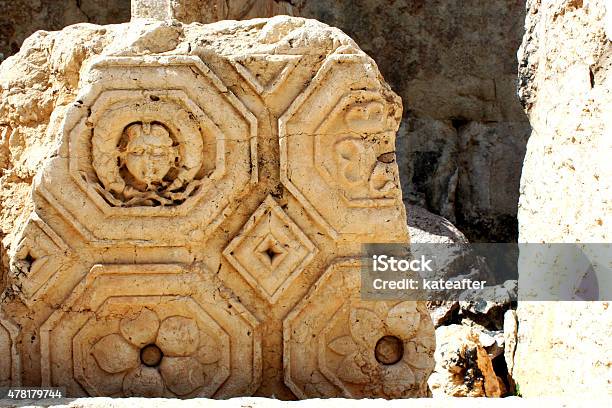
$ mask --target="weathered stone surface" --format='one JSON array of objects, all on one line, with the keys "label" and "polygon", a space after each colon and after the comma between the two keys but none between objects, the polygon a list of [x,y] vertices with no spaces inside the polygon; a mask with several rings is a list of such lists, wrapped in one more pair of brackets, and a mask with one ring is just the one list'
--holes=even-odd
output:
[{"label": "weathered stone surface", "polygon": [[[482,279],[492,282],[493,278],[487,264],[480,257],[476,256],[470,244],[463,234],[449,221],[424,209],[417,206],[407,205],[407,211],[410,242],[414,244],[412,250],[429,257],[436,256],[437,266],[433,272],[426,275],[421,271],[422,276],[431,279],[446,279],[458,277],[468,277],[475,280]],[[492,321],[495,326],[499,313],[503,314],[510,306],[510,300],[506,288],[494,286],[487,290],[492,294],[484,296],[477,296],[481,298],[494,299],[496,294],[500,298],[500,302],[471,302],[466,298],[466,302],[452,301],[431,301],[426,303],[436,328],[442,325],[449,324],[453,318],[457,318],[459,323],[463,318],[474,319],[481,323]],[[476,310],[477,305],[484,303],[484,310]],[[500,320],[497,326],[502,324]]]},{"label": "weathered stone surface", "polygon": [[459,141],[457,161],[459,166],[455,203],[456,225],[474,242],[512,242],[516,240],[517,225],[516,221],[517,201],[521,170],[527,142],[531,129],[527,122],[512,122],[482,123],[472,122],[456,130]]},{"label": "weathered stone surface", "polygon": [[[612,208],[610,200],[612,193],[610,152],[612,148],[611,111],[612,44],[605,31],[606,0],[579,1],[569,0],[543,1],[529,1],[525,36],[519,53],[521,86],[519,93],[534,130],[529,141],[521,183],[521,196],[519,217],[521,242],[557,242],[608,243],[612,240]],[[523,396],[560,395],[575,396],[608,395],[612,393],[611,361],[612,311],[608,302],[518,302],[518,343],[514,359],[513,375]],[[552,248],[542,262],[533,262],[539,252],[522,253],[519,266],[519,289],[522,297],[538,296],[534,282],[562,273],[557,266],[563,255],[551,256]],[[610,299],[611,277],[609,273],[610,249],[599,254],[589,253],[589,245],[584,245],[585,254],[592,259],[603,299]]]},{"label": "weathered stone surface", "polygon": [[465,121],[455,122],[417,118],[411,118],[400,129],[399,145],[403,186],[409,202],[417,203],[443,216],[452,222],[474,242],[511,242],[516,239],[516,208],[521,167],[530,128],[528,123],[519,121],[486,123]]},{"label": "weathered stone surface", "polygon": [[460,306],[458,316],[464,324],[467,322],[472,322],[476,324],[487,328],[491,330],[502,330],[504,326],[504,316],[506,311],[516,306],[517,295],[518,289],[516,280],[509,280],[501,284],[488,286],[481,290],[469,290],[462,293],[460,297]]},{"label": "weathered stone surface", "polygon": [[436,256],[436,268],[425,276],[423,271],[423,277],[431,279],[445,279],[462,276],[474,279],[488,279],[491,283],[491,278],[489,269],[483,260],[477,257],[465,236],[449,221],[422,208],[409,205],[407,208],[410,242],[416,245],[411,249],[416,256],[424,255],[429,258]]},{"label": "weathered stone surface", "polygon": [[277,15],[291,15],[293,8],[291,2],[287,1],[263,0],[183,0],[168,3],[164,0],[132,0],[132,18],[176,19],[187,24],[192,22],[209,23],[225,20],[241,20],[262,17],[269,17]]},{"label": "weathered stone surface", "polygon": [[435,354],[436,366],[434,371],[429,380],[429,386],[434,397],[450,396],[473,397],[499,397],[505,392],[503,383],[494,372],[491,359],[481,342],[479,335],[474,329],[460,325],[441,326],[436,329],[436,340],[437,346]]},{"label": "weathered stone surface", "polygon": [[2,271],[6,283],[2,299],[3,354],[16,356],[1,362],[4,382],[65,387],[70,396],[228,397],[254,394],[287,399],[313,397],[397,397],[426,395],[435,344],[433,326],[423,302],[363,302],[359,296],[361,242],[409,242],[409,237],[394,150],[402,109],[401,101],[383,80],[373,60],[341,31],[308,19],[277,17],[244,22],[228,21],[207,25],[136,18],[130,23],[112,26],[77,25],[54,33],[39,32],[1,66],[0,119],[8,138],[0,189],[7,198],[2,200],[2,242],[9,259]]},{"label": "weathered stone surface", "polygon": [[[398,157],[405,203],[421,205],[453,222],[473,241],[517,241],[516,213],[518,198],[518,181],[529,127],[516,97],[516,50],[520,43],[525,12],[524,1],[506,0],[433,0],[429,1],[329,0],[184,0],[163,8],[142,8],[167,16],[174,16],[184,22],[198,21],[204,23],[227,19],[243,19],[286,14],[314,18],[340,28],[358,41],[375,59],[385,77],[408,103],[398,140]],[[57,30],[75,22],[120,23],[130,20],[128,1],[86,0],[39,0],[34,2],[7,2],[0,22],[0,51],[6,56],[14,54],[28,34],[39,29]],[[143,4],[160,0],[138,0]]]}]

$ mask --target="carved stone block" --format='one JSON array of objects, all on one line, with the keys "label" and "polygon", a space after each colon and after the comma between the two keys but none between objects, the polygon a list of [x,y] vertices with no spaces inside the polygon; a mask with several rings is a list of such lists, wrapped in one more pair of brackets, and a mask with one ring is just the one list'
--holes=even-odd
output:
[{"label": "carved stone block", "polygon": [[[401,101],[383,81],[374,62],[346,34],[315,21],[288,17],[210,25],[186,25],[159,15],[172,11],[165,8],[136,15],[131,23],[106,27],[100,32],[70,31],[75,41],[97,41],[105,46],[82,47],[72,56],[52,54],[43,61],[69,61],[79,80],[74,90],[59,73],[53,89],[54,113],[40,116],[36,137],[41,151],[30,195],[15,196],[13,207],[26,208],[24,215],[10,219],[16,227],[4,240],[9,258],[8,280],[1,302],[0,353],[0,383],[66,387],[69,396],[228,397],[254,395],[287,399],[317,397],[407,397],[427,395],[426,381],[433,368],[434,329],[423,304],[415,302],[365,302],[359,298],[359,261],[363,242],[409,242],[395,156],[395,137],[402,111]],[[26,49],[12,59],[48,76],[55,70],[51,62],[32,64]],[[31,135],[18,115],[3,119],[15,134]],[[24,111],[30,99],[14,101]],[[168,1],[150,1],[149,5],[170,6]]]}]

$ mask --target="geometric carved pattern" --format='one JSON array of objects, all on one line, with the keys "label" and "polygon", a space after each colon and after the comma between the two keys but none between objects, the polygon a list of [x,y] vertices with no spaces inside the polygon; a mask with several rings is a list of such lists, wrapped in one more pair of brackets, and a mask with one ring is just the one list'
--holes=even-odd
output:
[{"label": "geometric carved pattern", "polygon": [[113,297],[108,299],[96,313],[79,331],[73,339],[75,376],[91,396],[113,395],[159,397],[177,397],[212,396],[229,375],[230,360],[229,349],[229,337],[217,323],[193,300],[175,296],[144,296],[140,297]]},{"label": "geometric carved pattern", "polygon": [[[397,108],[399,102],[396,96],[380,86],[379,79],[367,68],[371,64],[364,54],[337,54],[328,58],[308,87],[293,103],[279,120],[281,179],[283,183],[329,234],[336,238],[343,233],[357,234],[372,237],[385,232],[371,229],[400,220],[401,196],[399,188],[399,176],[395,159],[395,133],[399,125],[400,113]],[[385,219],[384,223],[373,225],[372,219]],[[343,216],[336,215],[338,207],[342,210]]]},{"label": "geometric carved pattern", "polygon": [[379,397],[388,398],[403,398],[425,395],[427,391],[427,379],[434,367],[433,356],[435,346],[433,325],[425,305],[411,301],[363,301],[360,297],[360,262],[356,260],[344,260],[332,264],[315,285],[307,297],[289,314],[284,323],[284,338],[285,382],[299,398],[330,397],[340,395],[350,398]]},{"label": "geometric carved pattern", "polygon": [[317,251],[313,243],[285,213],[272,197],[268,196],[244,226],[238,235],[232,240],[223,253],[230,262],[255,290],[259,291],[270,303],[275,303],[284,291],[312,259]]},{"label": "geometric carved pattern", "polygon": [[[401,102],[383,81],[375,65],[343,32],[311,20],[281,16],[255,22],[227,22],[207,27],[135,20],[131,23],[98,30],[103,46],[82,47],[83,58],[68,61],[78,72],[79,91],[75,97],[65,75],[57,76],[57,93],[50,96],[54,106],[33,187],[30,205],[36,211],[13,233],[6,236],[11,275],[1,308],[14,314],[0,321],[0,386],[25,384],[65,387],[68,396],[224,398],[257,394],[289,399],[312,397],[402,397],[427,394],[425,378],[431,370],[434,331],[423,305],[406,302],[362,302],[359,296],[359,264],[342,257],[358,257],[361,242],[407,242],[407,231],[394,152],[395,135],[401,116]],[[50,74],[52,63],[42,62],[33,82]],[[26,119],[36,126],[47,125],[47,116],[34,113]],[[170,8],[183,0],[142,2]],[[27,111],[30,98],[16,98],[17,110]],[[14,57],[29,64],[31,52]],[[18,127],[10,134],[22,136]]]},{"label": "geometric carved pattern", "polygon": [[[248,395],[256,390],[261,379],[261,347],[257,320],[237,302],[213,297],[217,287],[212,281],[202,279],[202,272],[193,272],[179,265],[152,264],[148,265],[96,265],[78,286],[62,308],[53,313],[41,328],[41,347],[43,384],[66,387],[71,395],[114,396],[215,397],[222,398],[237,395]],[[193,287],[201,289],[194,293]]]},{"label": "geometric carved pattern", "polygon": [[19,295],[24,301],[29,303],[30,299],[48,282],[53,278],[64,259],[70,255],[70,250],[63,240],[33,211],[24,227],[20,232],[16,241],[17,245],[9,251],[10,258],[9,266],[14,285],[17,286]]},{"label": "geometric carved pattern", "polygon": [[284,55],[262,54],[247,54],[247,55],[231,58],[230,61],[236,69],[248,82],[255,90],[259,94],[264,96],[274,93],[285,81],[298,64],[301,58],[301,55]]}]

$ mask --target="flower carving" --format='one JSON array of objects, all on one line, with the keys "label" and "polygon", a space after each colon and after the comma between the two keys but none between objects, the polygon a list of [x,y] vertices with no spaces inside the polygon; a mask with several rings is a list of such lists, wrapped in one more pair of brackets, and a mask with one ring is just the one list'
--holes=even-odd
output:
[{"label": "flower carving", "polygon": [[213,338],[200,330],[195,320],[182,316],[170,316],[161,321],[156,313],[146,308],[136,314],[122,319],[119,325],[119,332],[108,334],[100,339],[93,345],[91,352],[98,366],[107,373],[122,376],[122,389],[125,396],[161,397],[169,392],[177,396],[187,396],[205,385],[207,378],[207,372],[214,372],[220,357],[219,343]]},{"label": "flower carving", "polygon": [[428,338],[418,331],[433,329],[431,323],[422,318],[415,302],[406,301],[389,308],[385,302],[378,302],[373,309],[357,305],[350,308],[348,326],[351,334],[337,337],[327,344],[330,349],[343,358],[334,371],[338,379],[345,383],[357,385],[368,395],[379,395],[394,398],[410,396],[412,392],[433,369],[433,358],[434,344],[421,340]]}]

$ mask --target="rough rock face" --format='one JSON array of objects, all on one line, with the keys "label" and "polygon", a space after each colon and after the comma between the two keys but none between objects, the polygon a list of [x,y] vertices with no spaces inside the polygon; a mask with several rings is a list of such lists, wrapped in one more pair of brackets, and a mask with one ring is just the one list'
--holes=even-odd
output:
[{"label": "rough rock face", "polygon": [[67,0],[63,1],[51,0],[17,1],[4,0],[0,2],[3,17],[0,17],[0,61],[17,52],[21,47],[24,40],[37,30],[59,30],[69,25],[78,23],[87,22],[99,24],[106,24],[124,22],[129,20],[129,1],[121,0]]},{"label": "rough rock face", "polygon": [[[407,203],[420,205],[456,224],[471,241],[517,241],[516,213],[521,165],[530,128],[516,98],[516,53],[523,30],[525,8],[523,0],[400,0],[383,2],[379,0],[191,0],[173,3],[170,9],[155,8],[184,22],[198,21],[206,23],[226,19],[241,19],[287,14],[316,19],[340,28],[355,39],[377,62],[383,74],[407,104],[398,139],[398,155],[405,199]],[[71,23],[86,21],[99,24],[129,21],[129,3],[125,1],[95,0],[39,0],[31,2],[9,2],[3,13],[6,18],[1,26],[8,44],[0,44],[0,53],[13,54],[27,34],[39,29],[58,30]],[[158,0],[138,0],[154,3]]]},{"label": "rough rock face", "polygon": [[491,359],[481,341],[483,337],[482,332],[480,337],[474,329],[460,325],[441,326],[436,329],[436,341],[438,345],[435,355],[436,365],[435,370],[428,381],[433,397],[500,397],[505,391],[503,383],[495,373]]},{"label": "rough rock face", "polygon": [[[529,1],[525,35],[519,55],[521,87],[519,93],[534,130],[529,141],[521,183],[521,195],[519,217],[521,242],[557,242],[610,243],[612,239],[612,191],[610,154],[612,150],[612,38],[605,25],[608,2],[601,0],[567,0],[541,1]],[[542,303],[518,302],[518,343],[515,355],[513,375],[524,396],[546,395],[587,396],[612,394],[611,360],[612,312],[608,302],[578,302]],[[519,266],[520,280],[519,290],[527,293],[531,288],[529,284],[546,275],[560,273],[553,256],[534,269],[533,257],[522,253]],[[611,262],[609,249],[600,254],[590,253],[588,243],[583,249],[594,263],[600,289],[604,299],[610,299],[610,275],[605,266]]]},{"label": "rough rock face", "polygon": [[364,302],[359,295],[361,242],[407,242],[409,238],[394,150],[402,103],[383,80],[374,62],[343,32],[310,19],[280,17],[243,22],[229,21],[208,25],[137,19],[128,24],[110,26],[76,25],[54,33],[39,32],[28,40],[20,52],[1,65],[0,120],[3,138],[1,175],[4,288],[0,320],[1,383],[64,386],[70,395],[113,396],[226,397],[255,394],[289,399],[312,397],[407,397],[427,395],[427,379],[433,368],[434,330],[424,302]]}]

